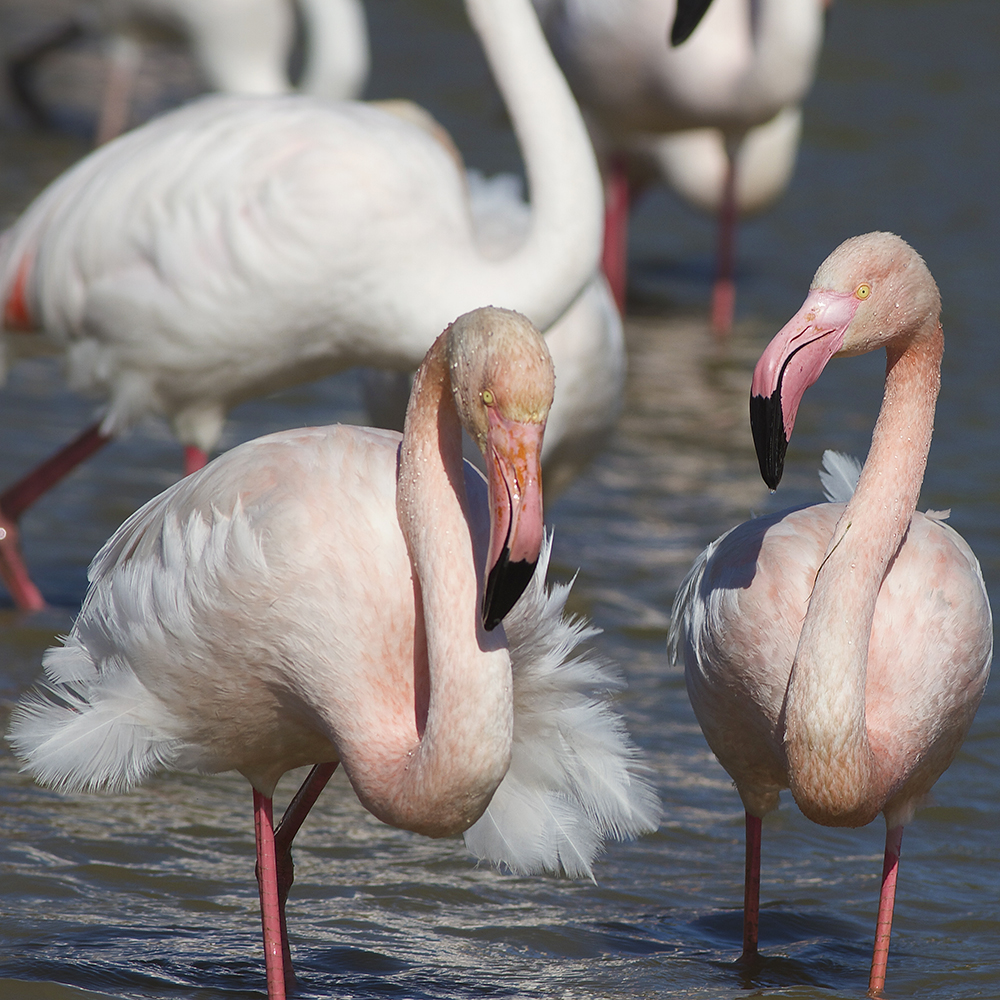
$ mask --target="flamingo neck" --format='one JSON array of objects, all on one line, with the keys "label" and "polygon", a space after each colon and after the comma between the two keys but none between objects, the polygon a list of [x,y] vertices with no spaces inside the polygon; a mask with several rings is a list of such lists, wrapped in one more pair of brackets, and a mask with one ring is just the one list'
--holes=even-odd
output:
[{"label": "flamingo neck", "polygon": [[892,774],[882,769],[871,748],[866,717],[866,687],[868,650],[876,602],[883,579],[906,534],[917,502],[930,445],[935,404],[939,388],[943,338],[937,318],[904,343],[892,342],[887,346],[887,371],[883,401],[868,456],[856,490],[838,522],[815,583],[792,668],[785,709],[785,743],[792,791],[798,805],[809,818],[828,825],[863,825],[876,816],[891,792]]},{"label": "flamingo neck", "polygon": [[306,93],[330,100],[352,99],[358,97],[366,84],[370,70],[369,41],[365,13],[360,0],[297,0],[303,10],[306,30],[306,57],[300,88]]},{"label": "flamingo neck", "polygon": [[466,0],[468,15],[483,44],[495,80],[503,98],[519,142],[526,169],[532,212],[529,236],[517,251],[498,262],[477,262],[484,283],[478,301],[493,301],[499,277],[505,290],[505,304],[525,313],[539,329],[546,330],[569,306],[598,266],[603,230],[603,190],[594,152],[578,107],[546,41],[530,0]]},{"label": "flamingo neck", "polygon": [[440,336],[416,376],[400,451],[397,481],[397,513],[413,566],[416,603],[415,633],[417,741],[402,753],[387,751],[373,767],[371,785],[357,790],[368,808],[387,823],[433,836],[462,832],[480,816],[508,767],[512,734],[512,698],[510,662],[501,628],[487,634],[481,625],[479,577],[467,511],[461,448],[461,427],[451,391],[446,354],[446,335]]}]

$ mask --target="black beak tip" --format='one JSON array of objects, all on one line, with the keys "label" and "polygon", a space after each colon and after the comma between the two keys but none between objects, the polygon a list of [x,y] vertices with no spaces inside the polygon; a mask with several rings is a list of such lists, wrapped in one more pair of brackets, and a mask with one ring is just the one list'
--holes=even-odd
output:
[{"label": "black beak tip", "polygon": [[500,557],[488,576],[482,611],[483,624],[486,631],[492,631],[499,625],[517,602],[530,582],[537,563],[524,560],[510,563],[508,550],[505,545]]},{"label": "black beak tip", "polygon": [[712,1],[713,0],[678,0],[675,16],[670,35],[670,44],[675,47],[681,45],[687,40],[697,27]]},{"label": "black beak tip", "polygon": [[750,418],[752,434],[761,474],[765,483],[772,491],[776,489],[782,477],[784,460],[788,442],[784,427],[779,385],[769,398],[753,394],[750,399]]}]

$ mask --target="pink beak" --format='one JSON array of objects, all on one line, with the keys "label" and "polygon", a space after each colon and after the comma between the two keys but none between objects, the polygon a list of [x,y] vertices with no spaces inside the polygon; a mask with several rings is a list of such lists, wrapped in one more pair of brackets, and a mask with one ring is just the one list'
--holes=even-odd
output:
[{"label": "pink beak", "polygon": [[860,301],[853,295],[812,289],[799,310],[768,344],[755,368],[751,387],[750,410],[751,426],[762,477],[770,489],[775,489],[781,479],[785,454],[801,399],[806,389],[814,383],[827,363],[842,347],[846,331],[854,317]]},{"label": "pink beak", "polygon": [[506,419],[493,406],[488,410],[490,422],[485,452],[491,521],[490,541],[483,606],[483,622],[487,631],[495,628],[511,609],[529,583],[539,556],[543,534],[542,493],[540,457],[544,424],[519,422]]}]

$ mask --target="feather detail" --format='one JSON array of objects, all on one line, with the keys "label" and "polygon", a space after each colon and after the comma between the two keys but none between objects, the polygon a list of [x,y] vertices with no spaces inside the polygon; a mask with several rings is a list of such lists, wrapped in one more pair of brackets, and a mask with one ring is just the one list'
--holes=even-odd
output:
[{"label": "feather detail", "polygon": [[510,766],[484,814],[464,835],[471,854],[520,874],[548,871],[593,879],[592,864],[606,838],[624,839],[654,830],[659,826],[660,806],[656,793],[646,779],[638,751],[628,737],[622,719],[612,708],[608,696],[625,685],[607,664],[592,654],[576,652],[581,643],[597,634],[599,630],[565,614],[565,604],[572,585],[545,586],[552,535],[546,537],[531,584],[503,623],[511,650],[514,693],[514,732]]},{"label": "feather detail", "polygon": [[831,502],[847,502],[852,497],[861,473],[862,465],[855,457],[827,449],[822,455],[822,465],[819,475],[827,500]]}]

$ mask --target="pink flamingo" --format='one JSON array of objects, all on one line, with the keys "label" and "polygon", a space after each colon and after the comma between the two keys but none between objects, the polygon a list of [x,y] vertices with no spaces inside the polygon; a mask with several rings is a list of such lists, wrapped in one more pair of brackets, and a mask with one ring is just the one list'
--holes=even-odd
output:
[{"label": "pink flamingo", "polygon": [[[653,792],[636,773],[635,752],[600,692],[611,680],[602,666],[571,654],[586,630],[562,616],[567,587],[546,597],[539,455],[555,381],[545,341],[521,315],[503,310],[482,309],[458,318],[433,344],[416,376],[404,433],[340,426],[277,433],[235,448],[149,502],[117,531],[93,562],[89,592],[69,638],[45,655],[46,685],[25,699],[12,720],[10,740],[37,779],[60,788],[126,789],[162,767],[241,772],[253,784],[268,996],[279,999],[293,980],[284,925],[284,899],[291,881],[290,840],[339,761],[364,806],[386,823],[435,837],[466,831],[472,852],[520,871],[551,869],[586,875],[603,839],[655,828],[658,809]],[[317,764],[276,833],[270,798],[280,774],[302,764]],[[462,459],[462,427],[480,446],[488,469],[486,480]],[[541,550],[543,569],[531,577]]]},{"label": "pink flamingo", "polygon": [[692,705],[712,750],[734,780],[746,810],[747,850],[743,956],[753,957],[757,948],[761,817],[777,806],[780,790],[788,787],[806,817],[828,826],[861,826],[883,813],[887,827],[885,861],[868,992],[878,994],[884,984],[902,828],[960,748],[985,688],[992,651],[991,612],[978,562],[966,542],[937,515],[915,512],[930,443],[943,346],[938,289],[922,258],[895,234],[874,233],[847,240],[819,267],[804,305],[768,345],[754,371],[750,409],[754,439],[764,481],[775,489],[801,396],[831,358],[887,349],[885,392],[870,450],[852,497],[747,521],[716,540],[699,557],[674,600],[671,656],[683,661]]}]

